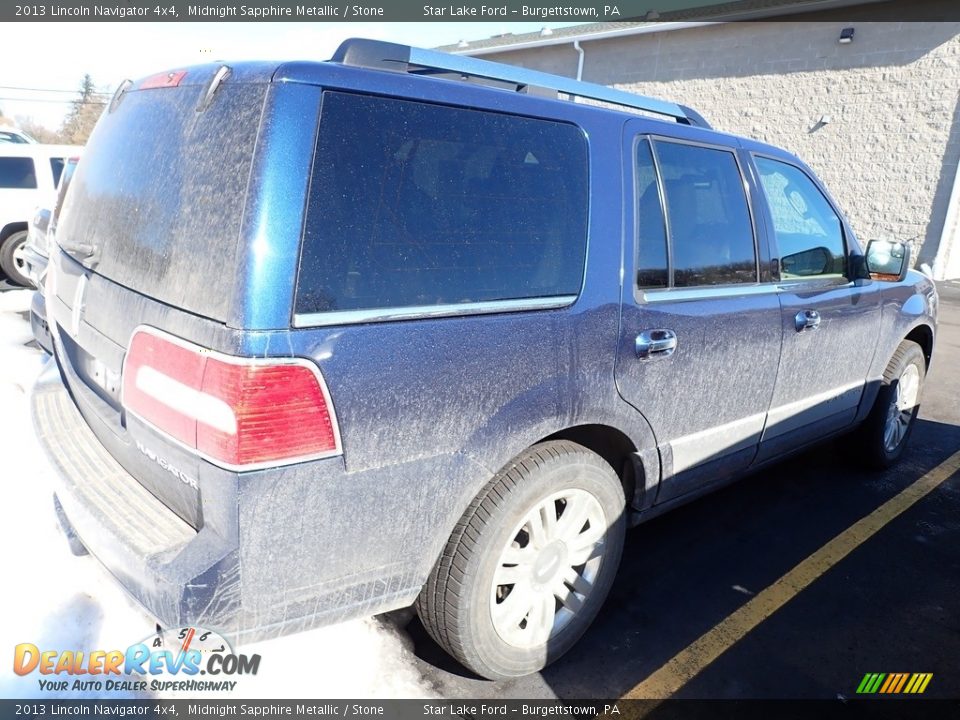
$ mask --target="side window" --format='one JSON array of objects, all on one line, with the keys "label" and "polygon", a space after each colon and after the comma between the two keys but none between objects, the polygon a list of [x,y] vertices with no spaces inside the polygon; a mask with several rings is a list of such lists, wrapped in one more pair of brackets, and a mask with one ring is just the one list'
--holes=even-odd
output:
[{"label": "side window", "polygon": [[324,95],[301,257],[296,300],[296,313],[406,308],[578,295],[582,284],[587,240],[588,170],[586,138],[578,127],[564,123],[408,101],[327,91]]},{"label": "side window", "polygon": [[32,158],[24,157],[0,157],[0,188],[15,189],[33,189],[37,187],[34,162]]},{"label": "side window", "polygon": [[742,178],[733,151],[668,142],[656,141],[656,150],[666,199],[672,256],[673,286],[684,287],[756,282],[758,277],[754,235]]},{"label": "side window", "polygon": [[53,178],[53,182],[55,189],[58,185],[65,165],[65,158],[50,158],[50,162]]},{"label": "side window", "polygon": [[785,279],[843,277],[846,269],[846,254],[841,222],[829,203],[817,187],[803,171],[789,164],[763,157],[754,157],[772,218],[781,264],[781,276]]},{"label": "side window", "polygon": [[643,140],[636,145],[635,182],[637,229],[637,288],[660,288],[669,286],[667,239],[664,217],[655,166],[649,141]]}]

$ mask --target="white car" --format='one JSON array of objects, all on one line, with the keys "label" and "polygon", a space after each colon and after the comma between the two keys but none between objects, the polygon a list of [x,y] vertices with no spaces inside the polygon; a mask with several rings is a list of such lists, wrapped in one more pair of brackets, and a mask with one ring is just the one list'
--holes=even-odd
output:
[{"label": "white car", "polygon": [[37,141],[22,131],[11,127],[5,126],[0,128],[0,143],[27,144],[36,144]]},{"label": "white car", "polygon": [[0,269],[13,283],[29,286],[30,281],[25,268],[23,251],[26,243],[29,223],[37,207],[42,205],[51,206],[59,180],[68,159],[80,155],[82,146],[15,143],[2,143],[0,147]]}]

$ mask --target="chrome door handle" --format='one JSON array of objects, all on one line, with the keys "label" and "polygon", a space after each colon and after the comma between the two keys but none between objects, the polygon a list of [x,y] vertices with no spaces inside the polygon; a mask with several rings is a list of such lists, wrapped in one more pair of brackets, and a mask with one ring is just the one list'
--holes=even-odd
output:
[{"label": "chrome door handle", "polygon": [[643,330],[635,339],[635,349],[637,357],[644,360],[671,356],[677,347],[677,338],[675,333],[668,329]]},{"label": "chrome door handle", "polygon": [[801,332],[805,330],[815,330],[819,327],[821,319],[818,311],[814,310],[800,310],[795,317],[795,325],[797,332]]}]

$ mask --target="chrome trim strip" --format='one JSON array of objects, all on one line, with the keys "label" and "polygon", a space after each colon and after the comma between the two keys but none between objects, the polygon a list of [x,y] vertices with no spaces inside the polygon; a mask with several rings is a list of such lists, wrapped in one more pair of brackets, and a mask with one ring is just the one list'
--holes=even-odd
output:
[{"label": "chrome trim strip", "polygon": [[760,283],[756,284],[732,285],[683,289],[675,288],[651,289],[642,291],[643,301],[650,303],[687,301],[760,295],[781,293],[784,289],[780,283]]},{"label": "chrome trim strip", "polygon": [[823,420],[833,414],[855,408],[859,402],[865,383],[857,381],[824,391],[809,397],[770,408],[767,412],[758,413],[671,440],[669,444],[672,452],[674,474],[774,438],[812,423]]},{"label": "chrome trim strip", "polygon": [[795,278],[787,280],[782,280],[778,283],[780,292],[795,292],[845,289],[849,289],[856,286],[854,281],[843,278],[832,278],[828,276],[810,276],[809,278],[799,279]]},{"label": "chrome trim strip", "polygon": [[790,402],[772,407],[768,413],[762,441],[768,440],[798,429],[806,425],[823,420],[836,413],[857,408],[865,385],[865,381],[855,381]]},{"label": "chrome trim strip", "polygon": [[711,460],[718,459],[728,454],[755,446],[760,440],[767,416],[767,412],[761,412],[684,436],[670,441],[673,460],[673,475]]},{"label": "chrome trim strip", "polygon": [[429,318],[553,309],[569,306],[578,299],[576,295],[454,304],[430,305],[391,309],[375,309],[294,314],[294,328],[333,326],[366,323]]},{"label": "chrome trim strip", "polygon": [[702,286],[687,288],[660,288],[638,289],[637,293],[644,302],[651,303],[674,301],[685,301],[785,293],[791,293],[848,289],[855,287],[857,283],[844,278],[841,282],[821,276],[812,276],[808,278],[784,280],[764,283],[746,283],[742,285]]}]

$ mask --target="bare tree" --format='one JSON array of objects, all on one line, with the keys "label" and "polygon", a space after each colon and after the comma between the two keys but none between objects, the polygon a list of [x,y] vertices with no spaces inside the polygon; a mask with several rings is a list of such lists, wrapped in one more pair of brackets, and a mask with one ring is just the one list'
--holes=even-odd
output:
[{"label": "bare tree", "polygon": [[85,144],[106,104],[106,97],[97,91],[94,82],[89,74],[85,74],[80,86],[78,99],[74,100],[64,120],[59,133],[60,142],[81,145]]},{"label": "bare tree", "polygon": [[31,116],[24,116],[18,115],[16,118],[16,123],[21,130],[41,143],[56,143],[60,142],[60,137],[58,132],[50,129],[39,122]]}]

